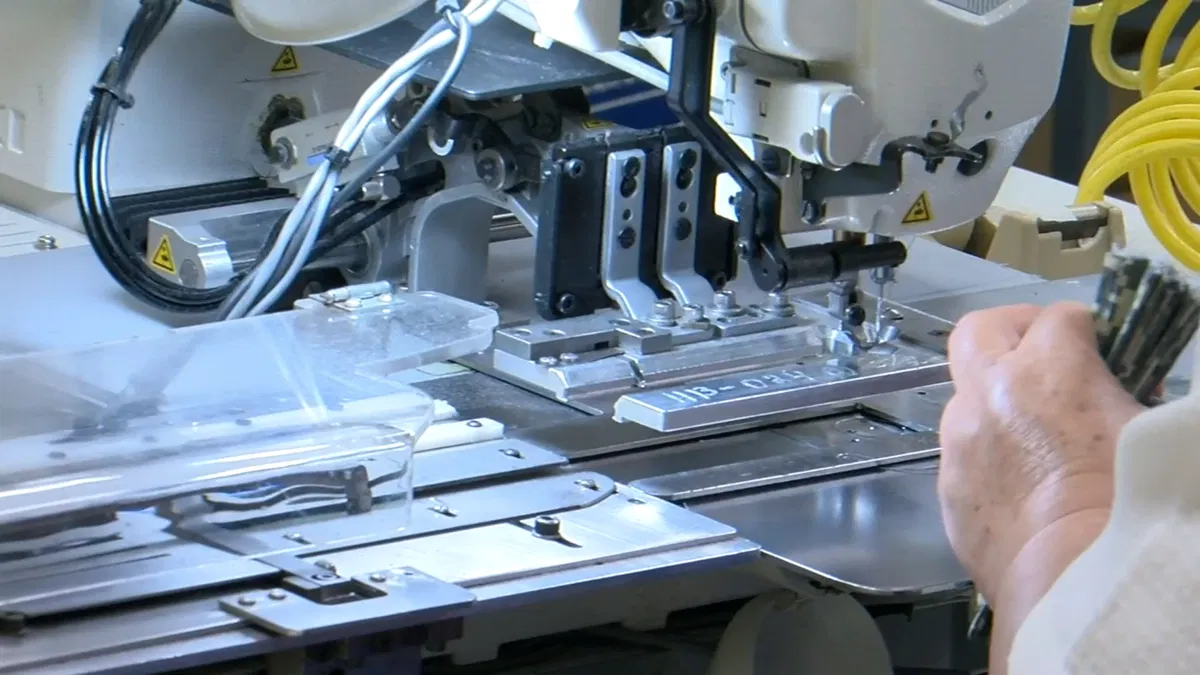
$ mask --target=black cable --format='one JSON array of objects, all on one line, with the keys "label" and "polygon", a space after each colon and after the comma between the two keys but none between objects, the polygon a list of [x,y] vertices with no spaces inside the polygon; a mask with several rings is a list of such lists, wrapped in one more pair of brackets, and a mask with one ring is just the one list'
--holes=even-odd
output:
[{"label": "black cable", "polygon": [[337,229],[332,228],[329,236],[320,240],[313,249],[310,258],[314,260],[318,260],[356,237],[360,236],[372,227],[397,212],[402,208],[436,191],[444,183],[440,178],[425,177],[411,181],[402,186],[401,197],[382,202],[356,219],[348,221]]},{"label": "black cable", "polygon": [[[423,34],[416,44],[417,48],[448,25],[458,32],[458,45],[447,71],[421,106],[380,152],[372,155],[364,166],[342,186],[332,201],[333,219],[337,218],[336,214],[355,203],[354,199],[365,182],[376,175],[380,168],[397,155],[410,143],[440,102],[461,70],[472,39],[473,27],[461,13],[447,10],[443,12],[443,19]],[[297,237],[287,243],[281,260],[263,288],[266,294],[272,293],[294,265],[303,245],[303,237]],[[243,283],[238,286],[220,306],[220,316],[225,317],[235,304],[242,302],[247,286]],[[383,219],[384,215],[357,224],[360,228],[348,237],[338,237],[339,245],[362,233]],[[321,246],[319,256],[315,246],[305,263],[326,255],[336,247]],[[319,223],[322,230],[329,228],[329,223]]]},{"label": "black cable", "polygon": [[[207,313],[217,310],[241,280],[241,274],[223,286],[211,289],[192,289],[162,278],[150,271],[144,261],[145,252],[137,250],[123,234],[124,227],[112,202],[108,176],[108,157],[117,114],[123,108],[132,108],[133,100],[126,90],[142,58],[170,20],[182,0],[142,0],[124,35],[116,54],[108,63],[93,87],[92,94],[81,120],[76,146],[76,200],[85,232],[97,256],[108,273],[130,294],[158,309],[182,313]],[[268,250],[278,238],[282,224],[281,220],[269,234],[263,250]]]},{"label": "black cable", "polygon": [[86,234],[103,266],[123,288],[139,299],[157,308],[178,312],[206,312],[215,309],[230,286],[206,290],[190,289],[160,278],[149,270],[143,261],[144,253],[137,251],[122,233],[122,227],[112,203],[107,170],[112,133],[118,111],[134,104],[126,89],[141,59],[175,12],[182,0],[143,0],[129,26],[116,55],[109,61],[93,89],[91,98],[82,118],[76,148],[76,199]]}]

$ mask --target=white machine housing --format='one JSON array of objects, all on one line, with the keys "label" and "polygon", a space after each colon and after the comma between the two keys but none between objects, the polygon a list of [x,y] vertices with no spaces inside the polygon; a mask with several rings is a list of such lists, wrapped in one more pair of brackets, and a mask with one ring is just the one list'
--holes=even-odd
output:
[{"label": "white machine housing", "polygon": [[[111,185],[115,194],[141,192],[241,178],[274,171],[256,135],[270,102],[277,96],[299,100],[307,117],[352,106],[365,87],[378,75],[373,69],[318,48],[290,48],[290,61],[280,47],[256,39],[227,17],[197,4],[185,2],[146,56],[130,86],[137,105],[120,115],[114,134],[110,164]],[[0,25],[0,60],[8,65],[0,71],[0,201],[68,225],[79,223],[74,202],[75,139],[90,90],[119,42],[138,4],[137,0],[18,0],[4,3]]]},{"label": "white machine housing", "polygon": [[[966,150],[986,142],[987,160],[983,170],[968,177],[957,170],[959,159],[949,159],[934,172],[926,171],[924,159],[912,153],[904,155],[901,187],[888,193],[826,199],[819,227],[896,236],[922,234],[946,229],[977,218],[991,205],[1009,168],[1056,96],[1069,28],[1070,0],[718,0],[721,39],[733,45],[714,91],[724,93],[722,121],[733,137],[785,151],[800,161],[837,171],[850,164],[881,165],[885,148],[896,139],[921,138],[932,131],[945,133]],[[619,43],[619,13],[609,0],[524,0],[543,34],[586,51],[610,47]],[[804,192],[799,172],[793,172],[781,187],[788,197]]]}]

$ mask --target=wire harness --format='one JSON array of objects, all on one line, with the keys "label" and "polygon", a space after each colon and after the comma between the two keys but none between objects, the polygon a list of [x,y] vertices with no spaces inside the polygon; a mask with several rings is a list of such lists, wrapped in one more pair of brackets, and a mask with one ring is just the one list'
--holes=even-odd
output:
[{"label": "wire harness", "polygon": [[[460,11],[458,2],[445,0],[437,6],[442,18],[362,94],[327,153],[299,196],[296,206],[274,226],[252,270],[223,286],[204,290],[192,289],[159,277],[144,263],[144,256],[128,239],[109,195],[108,162],[112,133],[119,110],[131,108],[135,101],[127,88],[140,61],[183,0],[142,0],[116,53],[97,80],[81,122],[76,149],[76,200],[86,233],[105,269],[126,291],[157,309],[183,313],[216,313],[219,318],[229,319],[262,314],[279,301],[307,264],[390,217],[414,197],[424,196],[427,190],[416,189],[372,208],[355,199],[362,186],[412,141],[438,107],[462,69],[471,45],[474,28],[494,15],[503,0],[474,0]],[[342,176],[353,153],[373,121],[382,115],[414,78],[419,68],[434,54],[452,44],[457,44],[448,68],[427,97],[382,151],[371,156],[350,175]]]}]

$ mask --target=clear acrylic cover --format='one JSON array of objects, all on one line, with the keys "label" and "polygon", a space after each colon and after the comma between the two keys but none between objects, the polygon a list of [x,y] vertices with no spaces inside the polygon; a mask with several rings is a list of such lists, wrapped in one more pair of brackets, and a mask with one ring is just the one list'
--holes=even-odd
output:
[{"label": "clear acrylic cover", "polygon": [[127,553],[150,542],[159,547],[204,545],[232,555],[254,557],[384,537],[407,526],[411,489],[411,461],[414,443],[431,421],[433,403],[424,393],[388,380],[387,374],[486,348],[497,319],[493,310],[436,294],[400,294],[363,311],[317,308],[169,332],[163,335],[71,351],[38,353],[0,360],[0,572],[17,572],[12,565],[51,573],[53,566]]}]

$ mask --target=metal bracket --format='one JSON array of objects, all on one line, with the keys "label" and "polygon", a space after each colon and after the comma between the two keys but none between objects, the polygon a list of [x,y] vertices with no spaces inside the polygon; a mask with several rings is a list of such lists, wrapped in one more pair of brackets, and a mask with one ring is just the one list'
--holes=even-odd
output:
[{"label": "metal bracket", "polygon": [[296,637],[317,631],[385,621],[393,628],[422,624],[454,617],[463,608],[475,602],[475,596],[461,587],[438,580],[411,569],[404,568],[378,572],[346,580],[347,594],[334,599],[331,604],[311,600],[299,593],[282,588],[256,591],[220,599],[219,606],[222,610],[261,628],[285,637]]},{"label": "metal bracket", "polygon": [[661,223],[659,234],[659,274],[662,282],[680,304],[705,306],[712,303],[714,292],[710,283],[696,271],[697,229],[699,225],[701,182],[699,163],[703,152],[699,143],[689,142],[665,146],[663,156],[663,191]]},{"label": "metal bracket", "polygon": [[641,321],[649,318],[658,299],[656,293],[640,279],[642,242],[645,204],[646,152],[637,150],[610,153],[607,162],[607,195],[604,207],[604,221],[601,263],[601,277],[608,294],[628,318]]}]

